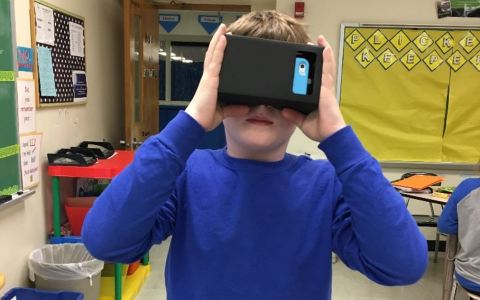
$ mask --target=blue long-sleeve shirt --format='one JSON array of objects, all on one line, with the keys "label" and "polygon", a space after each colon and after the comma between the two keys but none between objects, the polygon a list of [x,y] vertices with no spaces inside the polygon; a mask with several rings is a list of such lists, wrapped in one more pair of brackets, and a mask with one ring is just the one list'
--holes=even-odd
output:
[{"label": "blue long-sleeve shirt", "polygon": [[462,286],[472,291],[480,292],[480,178],[470,178],[461,182],[449,199],[439,219],[438,226],[438,231],[449,234],[458,235],[459,248],[455,258],[455,270],[456,278]]},{"label": "blue long-sleeve shirt", "polygon": [[350,268],[361,272],[374,281],[386,285],[400,285],[414,283],[423,275],[427,264],[426,242],[400,196],[383,176],[379,165],[362,146],[349,126],[327,138],[319,147],[327,154],[328,161],[314,160],[304,156],[286,155],[283,160],[276,162],[262,162],[230,157],[225,150],[193,150],[205,134],[201,126],[185,113],[181,111],[160,134],[152,137],[137,150],[133,163],[117,176],[97,200],[85,219],[82,234],[83,243],[95,257],[109,261],[130,262],[140,258],[155,244],[172,235],[166,268],[167,299],[232,299],[331,299],[331,251],[335,252]]}]

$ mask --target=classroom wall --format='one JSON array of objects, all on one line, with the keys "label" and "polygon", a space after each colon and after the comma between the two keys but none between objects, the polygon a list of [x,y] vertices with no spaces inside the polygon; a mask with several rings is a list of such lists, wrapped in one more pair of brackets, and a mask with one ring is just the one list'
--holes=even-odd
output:
[{"label": "classroom wall", "polygon": [[[321,1],[311,0],[305,0],[305,16],[301,21],[306,25],[310,38],[315,39],[320,33],[325,36],[333,48],[337,58],[340,44],[340,24],[345,23],[405,24],[440,25],[467,25],[478,26],[480,23],[478,18],[449,18],[437,19],[436,0],[412,0],[398,1],[392,0],[348,1],[325,0]],[[479,175],[479,171],[464,171],[428,169],[407,169],[401,167],[397,168],[383,168],[385,176],[390,180],[397,179],[402,174],[409,171],[427,171],[434,172],[445,177],[444,185],[456,185],[465,178]],[[320,158],[325,156],[317,149],[317,143],[309,140],[298,129],[291,140],[288,151],[294,153],[310,153],[314,157]],[[293,16],[294,10],[294,0],[276,0],[276,9]],[[411,200],[409,208],[412,213],[429,214],[429,204]],[[428,238],[432,238],[435,230],[424,230]],[[435,212],[440,213],[440,208],[437,204]]]},{"label": "classroom wall", "polygon": [[[201,36],[212,36],[205,31],[198,23],[198,15],[213,14],[213,12],[197,11],[190,11],[168,10],[160,10],[159,12],[166,14],[170,13],[181,14],[181,22],[170,33],[166,32],[164,28],[159,25],[160,35],[189,36],[189,38]],[[251,5],[251,9],[252,11],[268,9],[275,9],[276,5],[276,1],[266,0],[262,0],[260,1],[251,1],[251,4],[248,3],[243,5]],[[231,24],[233,22],[244,13],[227,11],[219,13],[223,18],[222,22],[227,25]],[[210,0],[191,0],[187,3],[218,4],[222,4],[222,2],[229,5],[228,1]]]},{"label": "classroom wall", "polygon": [[251,10],[253,11],[257,10],[274,9],[276,8],[276,0],[268,0],[258,1],[252,0],[251,6]]},{"label": "classroom wall", "polygon": [[[37,131],[43,132],[42,159],[42,167],[46,170],[46,154],[55,151],[61,147],[72,146],[86,139],[100,140],[104,139],[117,143],[123,135],[122,38],[122,17],[121,0],[75,0],[49,0],[50,3],[85,17],[86,29],[86,48],[88,91],[88,103],[82,106],[42,109],[37,112]],[[403,1],[383,0],[359,1],[305,0],[305,22],[308,26],[308,30],[312,37],[320,33],[324,34],[338,54],[340,23],[347,22],[463,25],[478,24],[478,19],[466,19],[460,18],[436,19],[435,0],[407,0]],[[0,211],[0,272],[5,273],[7,282],[0,294],[15,286],[26,285],[27,271],[27,259],[30,252],[46,243],[47,231],[51,229],[51,220],[45,216],[51,216],[51,189],[50,178],[43,172],[35,194],[12,207]],[[16,30],[17,45],[30,47],[29,0],[14,0],[15,6]],[[289,152],[318,154],[316,143],[310,141],[297,131],[289,147]],[[442,171],[438,173],[446,176],[448,184],[456,184],[465,177],[474,175],[478,172],[456,171]],[[294,1],[290,0],[276,0],[276,8],[293,16]],[[275,7],[275,1],[252,2],[253,10]],[[384,169],[387,178],[393,179],[407,169]],[[413,203],[412,211],[420,211],[428,208],[420,203]],[[32,78],[31,73],[20,72],[19,77]]]},{"label": "classroom wall", "polygon": [[[86,61],[88,92],[88,101],[87,105],[37,109],[37,131],[44,133],[41,151],[42,169],[46,171],[46,153],[55,152],[59,148],[73,146],[84,140],[107,140],[117,144],[123,135],[123,72],[122,68],[123,56],[123,37],[122,0],[75,0],[47,0],[52,4],[85,18]],[[51,229],[51,215],[51,186],[50,179],[45,171],[41,174],[40,183],[34,194],[21,203],[0,211],[0,271],[6,275],[6,285],[0,292],[0,296],[14,286],[27,285],[27,260],[30,252],[46,243],[47,231]],[[30,33],[29,0],[12,0],[15,4],[16,34],[17,45],[31,48]],[[32,73],[20,72],[19,77],[32,78]]]},{"label": "classroom wall", "polygon": [[[438,19],[436,13],[436,0],[412,0],[398,1],[392,0],[348,1],[322,0],[324,1],[309,0],[305,0],[305,17],[301,21],[306,24],[308,33],[312,39],[316,39],[319,34],[323,34],[332,46],[337,57],[340,43],[340,25],[343,23],[364,23],[387,24],[417,24],[428,25],[432,24],[443,25],[473,25],[478,26],[480,23],[478,18],[448,18]],[[297,131],[293,137],[290,144],[289,151],[299,153],[317,153],[316,143],[310,141]],[[293,16],[294,8],[294,1],[290,0],[276,0],[276,9]]]}]

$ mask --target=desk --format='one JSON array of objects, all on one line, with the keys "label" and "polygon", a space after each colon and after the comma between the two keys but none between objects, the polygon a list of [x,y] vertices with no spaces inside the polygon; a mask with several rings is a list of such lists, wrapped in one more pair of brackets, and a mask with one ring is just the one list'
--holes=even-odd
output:
[{"label": "desk", "polygon": [[[59,183],[60,177],[84,178],[103,179],[111,179],[121,172],[134,158],[134,151],[117,151],[114,155],[107,159],[98,160],[94,165],[84,167],[74,166],[48,166],[48,174],[52,176],[53,220],[54,237],[60,237],[61,233],[60,214],[60,185]],[[116,263],[115,266],[115,299],[120,300],[122,295],[122,264]],[[144,264],[148,263],[148,261],[144,260]]]},{"label": "desk", "polygon": [[432,196],[432,194],[430,193],[413,193],[401,191],[399,191],[400,194],[404,197],[405,197],[418,200],[437,204],[444,205],[447,203],[448,199],[441,198]]},{"label": "desk", "polygon": [[[431,193],[414,193],[402,191],[400,190],[399,192],[402,196],[407,198],[412,199],[428,202],[430,206],[431,215],[413,215],[416,221],[418,226],[423,227],[437,227],[438,220],[439,216],[434,213],[433,203],[442,205],[442,207],[447,203],[448,199],[436,197]],[[443,247],[445,243],[439,239],[441,234],[437,231],[435,240],[433,246],[431,240],[427,240],[429,252],[433,248],[435,254],[434,258],[434,262],[437,262],[438,252],[443,251]]]}]

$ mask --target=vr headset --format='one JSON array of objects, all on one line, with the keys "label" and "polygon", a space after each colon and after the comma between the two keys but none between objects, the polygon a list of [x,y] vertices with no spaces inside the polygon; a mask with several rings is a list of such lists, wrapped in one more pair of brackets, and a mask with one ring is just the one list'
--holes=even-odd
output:
[{"label": "vr headset", "polygon": [[323,48],[317,46],[227,34],[227,44],[221,69],[218,96],[219,102],[225,105],[234,104],[242,104],[251,106],[268,105],[279,109],[286,108],[291,108],[305,114],[317,110],[320,92],[323,58]]}]

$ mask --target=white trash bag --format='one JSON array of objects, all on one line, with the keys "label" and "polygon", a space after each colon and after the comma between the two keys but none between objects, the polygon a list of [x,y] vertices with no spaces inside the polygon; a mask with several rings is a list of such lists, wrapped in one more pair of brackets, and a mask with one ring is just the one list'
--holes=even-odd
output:
[{"label": "white trash bag", "polygon": [[44,279],[55,280],[79,280],[89,278],[92,283],[92,276],[97,275],[104,268],[104,262],[96,259],[91,255],[82,243],[67,243],[63,244],[52,244],[46,245],[31,252],[29,258],[29,274],[30,280],[35,281],[35,276],[39,276]]}]

